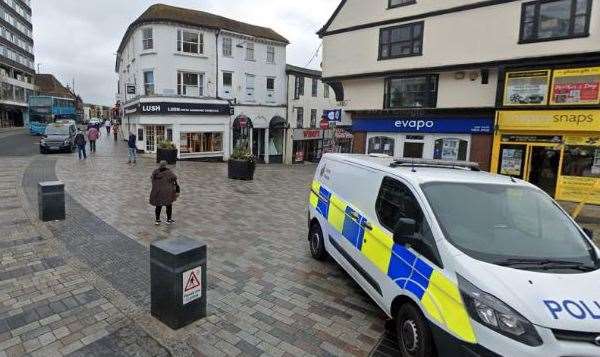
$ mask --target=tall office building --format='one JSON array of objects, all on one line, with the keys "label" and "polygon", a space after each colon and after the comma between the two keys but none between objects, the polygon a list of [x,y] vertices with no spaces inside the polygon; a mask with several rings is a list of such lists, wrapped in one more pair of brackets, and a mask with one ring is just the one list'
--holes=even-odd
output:
[{"label": "tall office building", "polygon": [[34,80],[34,60],[33,47],[34,43],[32,33],[32,17],[31,0],[2,0],[0,4],[0,127],[17,127],[25,125],[28,120],[27,99],[35,91]]}]

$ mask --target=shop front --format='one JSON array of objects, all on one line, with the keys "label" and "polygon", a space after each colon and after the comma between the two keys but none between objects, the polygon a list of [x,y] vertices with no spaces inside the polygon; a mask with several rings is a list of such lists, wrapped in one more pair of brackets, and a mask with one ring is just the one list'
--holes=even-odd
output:
[{"label": "shop front", "polygon": [[493,123],[493,117],[426,117],[417,119],[365,117],[367,118],[354,118],[352,131],[359,134],[364,133],[366,153],[371,154],[383,154],[400,158],[416,158],[449,160],[472,161],[479,162],[483,169],[489,167],[489,161],[492,141]]},{"label": "shop front", "polygon": [[164,141],[173,143],[178,150],[178,159],[189,159],[228,160],[230,155],[228,139],[230,114],[230,107],[227,102],[207,101],[188,102],[173,98],[165,98],[165,101],[157,102],[144,100],[126,105],[124,109],[123,130],[133,133],[137,136],[137,147],[140,152],[151,154],[156,153],[157,149]]},{"label": "shop front", "polygon": [[578,202],[585,200],[589,203],[600,204],[600,190],[595,190],[594,185],[600,181],[600,110],[583,110],[500,111],[497,115],[497,130],[495,134],[492,158],[492,172],[525,180],[539,187],[550,195],[559,200]]},{"label": "shop front", "polygon": [[[293,164],[307,162],[318,162],[321,158],[324,152],[325,142],[326,137],[325,130],[319,129],[294,129],[292,133],[293,147],[293,155],[292,160]],[[329,135],[329,140],[331,139],[331,135]]]}]

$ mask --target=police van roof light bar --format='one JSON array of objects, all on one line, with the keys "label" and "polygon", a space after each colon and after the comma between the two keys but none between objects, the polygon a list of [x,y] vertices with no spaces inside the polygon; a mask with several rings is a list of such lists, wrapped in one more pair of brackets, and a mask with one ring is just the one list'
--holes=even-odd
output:
[{"label": "police van roof light bar", "polygon": [[480,167],[478,163],[461,161],[440,160],[420,159],[395,159],[393,163],[389,167],[395,168],[404,166],[413,167],[413,169],[416,167],[444,168],[457,169],[467,169],[478,172],[481,171]]}]

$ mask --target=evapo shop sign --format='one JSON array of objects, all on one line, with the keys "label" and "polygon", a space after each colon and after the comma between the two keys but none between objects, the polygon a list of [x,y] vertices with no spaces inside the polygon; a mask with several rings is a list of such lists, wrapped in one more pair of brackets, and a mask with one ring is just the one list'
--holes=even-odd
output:
[{"label": "evapo shop sign", "polygon": [[358,118],[353,121],[352,132],[393,132],[416,133],[433,133],[492,134],[494,126],[492,118],[425,118],[421,119],[401,118]]},{"label": "evapo shop sign", "polygon": [[231,109],[230,105],[226,104],[198,103],[174,103],[156,102],[154,103],[141,103],[134,106],[125,108],[125,113],[128,114],[156,115],[160,114],[161,115],[230,115]]}]

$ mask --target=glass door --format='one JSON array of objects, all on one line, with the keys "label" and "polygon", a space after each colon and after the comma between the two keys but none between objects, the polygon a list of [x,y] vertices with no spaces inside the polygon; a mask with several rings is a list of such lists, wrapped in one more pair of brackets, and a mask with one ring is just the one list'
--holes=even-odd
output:
[{"label": "glass door", "polygon": [[155,127],[153,126],[145,126],[144,129],[145,129],[146,145],[146,152],[152,153],[155,152]]},{"label": "glass door", "polygon": [[521,179],[526,179],[526,175],[525,171],[526,167],[525,163],[527,156],[527,145],[511,145],[503,144],[500,148],[500,160],[498,168],[498,173],[502,175],[510,176]]},{"label": "glass door", "polygon": [[554,147],[536,146],[532,146],[529,151],[528,158],[528,174],[527,180],[541,189],[553,197],[555,194],[558,177],[558,173],[560,162],[560,151]]}]

